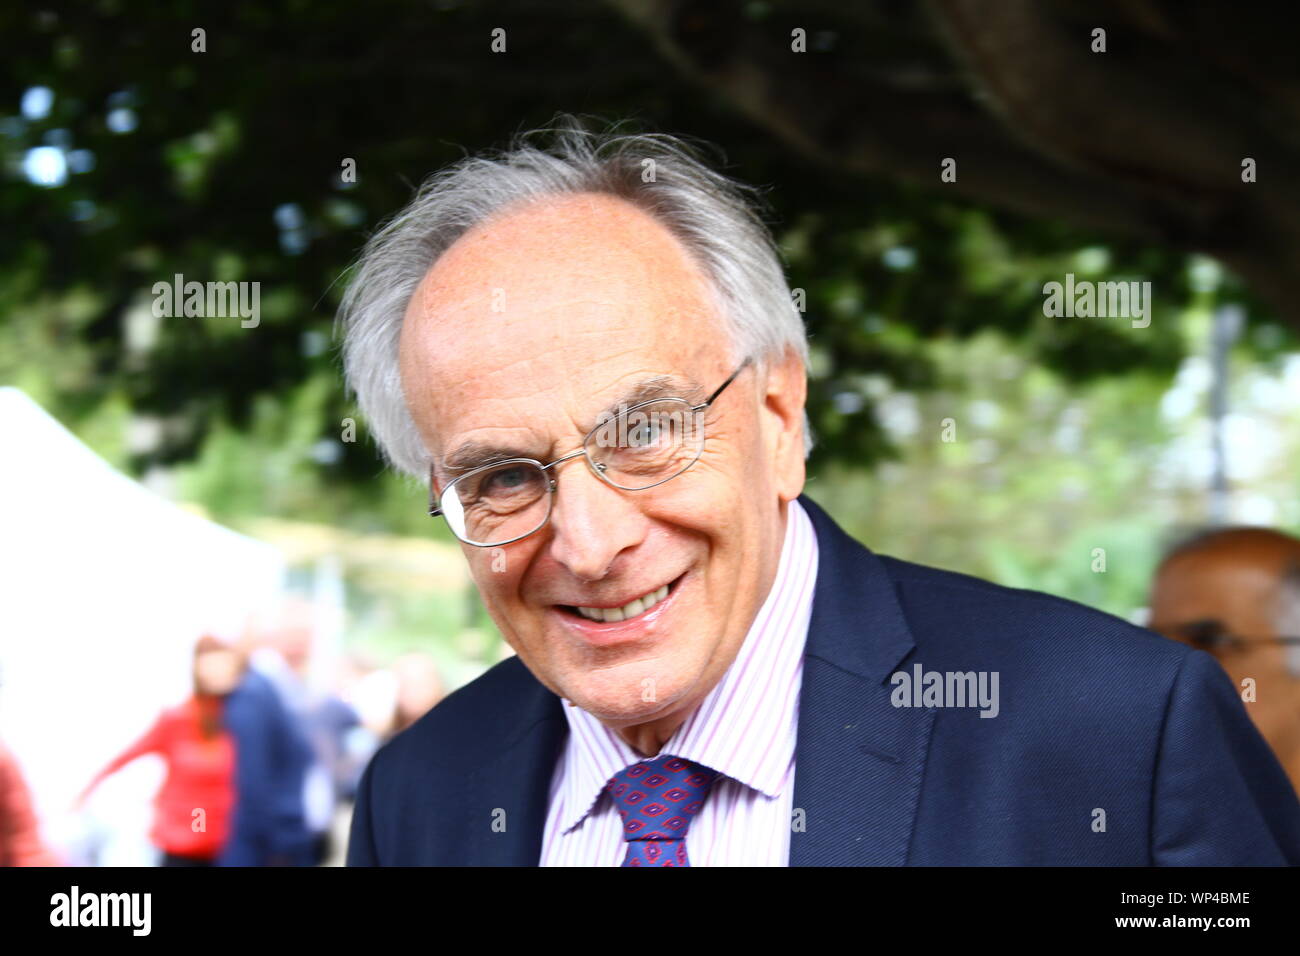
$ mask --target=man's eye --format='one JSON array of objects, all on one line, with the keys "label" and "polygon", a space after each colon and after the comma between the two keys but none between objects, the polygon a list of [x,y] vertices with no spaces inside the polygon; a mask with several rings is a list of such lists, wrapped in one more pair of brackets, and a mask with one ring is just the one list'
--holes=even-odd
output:
[{"label": "man's eye", "polygon": [[633,449],[653,447],[673,440],[673,423],[660,414],[647,415],[639,413],[628,420],[624,447]]},{"label": "man's eye", "polygon": [[655,444],[659,439],[659,429],[649,423],[628,429],[627,446],[633,448],[644,447]]},{"label": "man's eye", "polygon": [[530,477],[527,469],[521,468],[510,468],[495,472],[489,475],[480,487],[480,494],[488,495],[499,494],[506,494],[524,487],[529,483]]}]

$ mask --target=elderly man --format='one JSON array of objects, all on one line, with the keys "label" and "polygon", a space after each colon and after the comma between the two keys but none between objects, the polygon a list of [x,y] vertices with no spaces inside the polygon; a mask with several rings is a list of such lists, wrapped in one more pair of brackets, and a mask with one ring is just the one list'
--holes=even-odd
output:
[{"label": "elderly man", "polygon": [[1296,789],[1300,792],[1300,539],[1264,527],[1222,528],[1200,534],[1169,551],[1158,569],[1153,583],[1151,629],[1215,655],[1238,688],[1253,721],[1283,765]]},{"label": "elderly man", "polygon": [[807,344],[770,236],[741,189],[670,137],[586,133],[567,122],[545,142],[531,135],[504,154],[467,159],[440,173],[367,246],[342,308],[347,376],[380,444],[396,467],[430,482],[430,512],[459,538],[484,603],[516,654],[446,700],[375,755],[359,788],[348,862],[359,865],[1283,864],[1300,862],[1300,804],[1213,658],[1081,606],[879,556],[850,539],[803,492]]}]

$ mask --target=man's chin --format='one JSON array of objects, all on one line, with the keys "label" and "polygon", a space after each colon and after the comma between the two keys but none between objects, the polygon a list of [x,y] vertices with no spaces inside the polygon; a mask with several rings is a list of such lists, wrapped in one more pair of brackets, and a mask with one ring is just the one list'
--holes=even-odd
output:
[{"label": "man's chin", "polygon": [[653,678],[643,678],[629,683],[623,688],[604,687],[575,689],[568,699],[572,703],[607,725],[616,728],[635,726],[668,716],[678,707],[685,692],[684,686],[674,692]]}]

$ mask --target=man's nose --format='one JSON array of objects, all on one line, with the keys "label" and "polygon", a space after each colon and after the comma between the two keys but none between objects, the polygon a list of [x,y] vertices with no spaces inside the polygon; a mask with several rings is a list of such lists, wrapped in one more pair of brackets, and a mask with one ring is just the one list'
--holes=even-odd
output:
[{"label": "man's nose", "polygon": [[647,522],[632,497],[635,493],[616,489],[595,475],[580,459],[558,477],[550,522],[552,530],[550,555],[582,581],[597,581],[604,577],[621,552],[644,540]]}]

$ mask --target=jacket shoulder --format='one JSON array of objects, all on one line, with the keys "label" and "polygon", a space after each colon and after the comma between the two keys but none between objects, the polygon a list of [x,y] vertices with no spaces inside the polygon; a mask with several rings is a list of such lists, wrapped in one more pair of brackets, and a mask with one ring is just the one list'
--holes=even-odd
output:
[{"label": "jacket shoulder", "polygon": [[991,653],[1052,657],[1059,662],[1065,658],[1086,667],[1090,662],[1111,672],[1118,666],[1150,673],[1152,666],[1172,679],[1193,649],[1114,615],[1066,598],[1031,590],[1008,587],[965,574],[931,567],[877,554],[892,582],[919,646],[960,644]]}]

